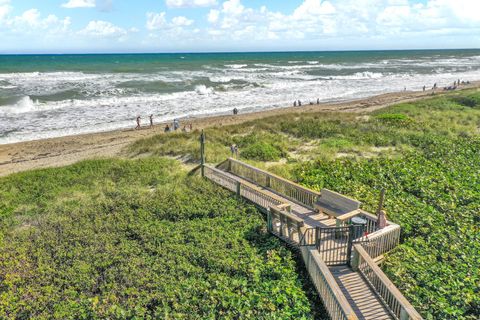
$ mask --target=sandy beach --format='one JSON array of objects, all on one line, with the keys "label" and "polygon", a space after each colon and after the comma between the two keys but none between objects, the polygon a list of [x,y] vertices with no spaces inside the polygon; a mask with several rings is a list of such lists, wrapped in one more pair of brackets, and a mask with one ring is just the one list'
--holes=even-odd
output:
[{"label": "sandy beach", "polygon": [[[0,145],[0,177],[13,173],[27,170],[72,164],[84,159],[115,156],[120,157],[125,156],[123,149],[132,142],[138,139],[158,134],[163,134],[165,123],[158,124],[151,128],[146,127],[139,130],[133,130],[135,120],[132,118],[132,129],[78,135]],[[300,107],[289,107],[234,115],[220,115],[198,118],[181,119],[181,124],[192,123],[193,130],[217,126],[236,124],[265,117],[295,113],[322,112],[370,112],[396,103],[413,101],[427,97],[431,97],[431,91],[421,92],[406,91],[385,94],[352,101],[314,105],[304,105]],[[461,90],[480,87],[480,80],[465,86],[461,86]],[[438,91],[435,95],[443,95],[445,91]]]}]

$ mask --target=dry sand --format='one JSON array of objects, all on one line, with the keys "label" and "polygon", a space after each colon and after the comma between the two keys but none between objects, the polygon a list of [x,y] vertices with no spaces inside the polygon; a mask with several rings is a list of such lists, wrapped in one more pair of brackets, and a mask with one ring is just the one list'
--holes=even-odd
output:
[{"label": "dry sand", "polygon": [[[122,156],[122,149],[137,139],[163,133],[164,124],[160,124],[152,128],[147,128],[140,130],[118,130],[106,132],[69,136],[10,144],[0,145],[0,176],[32,169],[68,165],[85,159],[118,156]],[[269,116],[297,113],[328,111],[351,112],[370,112],[396,103],[413,101],[427,97],[431,97],[431,92],[415,92],[407,91],[403,92],[391,93],[353,101],[315,105],[305,105],[301,107],[289,107],[235,115],[225,115],[200,118],[183,119],[181,124],[192,123],[195,130],[214,126],[222,126],[240,123]],[[480,82],[476,82],[462,88],[480,88]],[[437,95],[444,94],[440,91]]]}]

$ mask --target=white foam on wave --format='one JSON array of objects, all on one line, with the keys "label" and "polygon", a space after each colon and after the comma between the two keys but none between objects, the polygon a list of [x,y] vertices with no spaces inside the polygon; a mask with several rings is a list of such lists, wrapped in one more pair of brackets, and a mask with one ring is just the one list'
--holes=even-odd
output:
[{"label": "white foam on wave", "polygon": [[214,89],[206,86],[204,85],[197,85],[195,88],[195,92],[200,95],[207,95],[212,94],[214,93]]},{"label": "white foam on wave", "polygon": [[17,101],[15,104],[0,107],[0,114],[16,114],[34,112],[39,110],[39,105],[38,101],[34,102],[29,96],[26,96]]},{"label": "white foam on wave", "polygon": [[227,64],[224,66],[230,68],[235,69],[239,69],[249,66],[246,64]]}]

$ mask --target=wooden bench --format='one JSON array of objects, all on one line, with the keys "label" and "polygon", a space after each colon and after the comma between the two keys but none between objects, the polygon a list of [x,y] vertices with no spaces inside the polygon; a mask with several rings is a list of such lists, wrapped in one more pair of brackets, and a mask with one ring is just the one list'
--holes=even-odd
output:
[{"label": "wooden bench", "polygon": [[350,198],[333,191],[326,189],[322,189],[321,194],[315,206],[320,212],[326,214],[331,218],[335,217],[336,218],[344,215],[353,216],[359,213],[359,209],[361,202]]}]

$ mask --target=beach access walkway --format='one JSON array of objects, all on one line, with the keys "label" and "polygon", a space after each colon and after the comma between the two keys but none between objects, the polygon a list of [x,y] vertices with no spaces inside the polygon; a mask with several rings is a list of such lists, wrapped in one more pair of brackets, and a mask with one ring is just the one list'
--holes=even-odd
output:
[{"label": "beach access walkway", "polygon": [[[294,249],[300,252],[313,283],[331,319],[353,320],[358,319],[423,319],[378,266],[384,254],[398,245],[400,236],[400,226],[388,220],[384,228],[379,228],[377,216],[360,209],[332,218],[317,209],[322,194],[237,160],[231,158],[216,166],[212,166],[202,163],[201,167],[202,175],[208,179],[256,205],[258,209],[267,215],[267,230],[281,239]],[[352,223],[351,218],[360,217],[366,224],[359,226]]]}]

